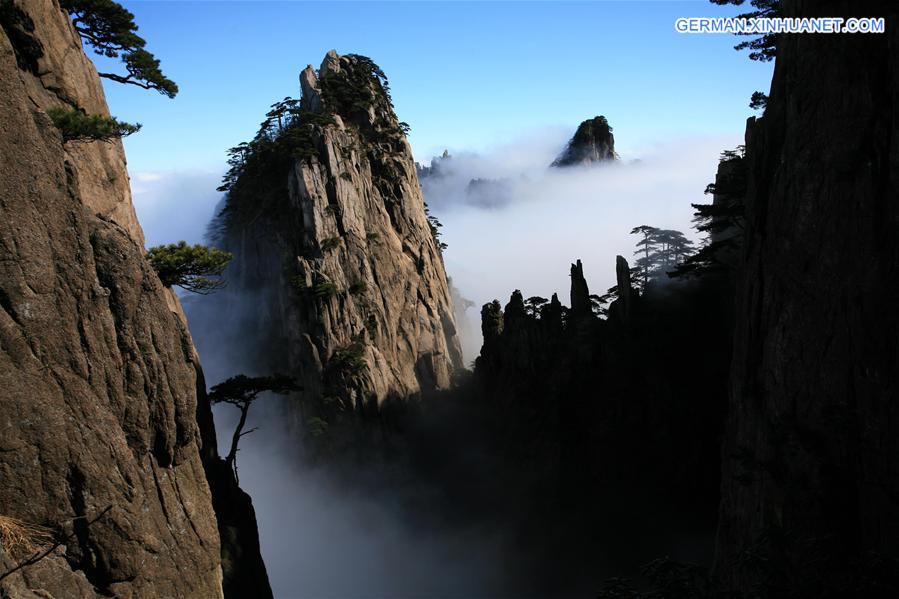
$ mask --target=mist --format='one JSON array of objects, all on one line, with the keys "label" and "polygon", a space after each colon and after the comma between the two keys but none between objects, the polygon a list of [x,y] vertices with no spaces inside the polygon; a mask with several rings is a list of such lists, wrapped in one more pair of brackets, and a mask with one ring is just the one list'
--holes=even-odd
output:
[{"label": "mist", "polygon": [[[631,261],[636,240],[629,230],[641,224],[679,230],[697,241],[691,228],[692,204],[710,201],[702,192],[714,180],[719,154],[741,143],[738,136],[681,139],[623,154],[619,163],[588,167],[548,168],[568,138],[552,130],[538,135],[534,134],[481,155],[449,150],[452,159],[441,163],[441,175],[423,179],[423,192],[432,212],[443,224],[442,239],[449,245],[444,254],[447,271],[461,295],[475,304],[467,310],[467,326],[461,326],[466,362],[475,359],[481,345],[479,309],[483,304],[496,298],[505,303],[513,289],[521,289],[525,297],[536,295],[548,298],[556,291],[563,303],[568,304],[568,264],[581,258],[591,291],[601,294],[615,284],[615,256],[620,255]],[[487,193],[468,193],[469,181],[476,179],[495,181]]]},{"label": "mist", "polygon": [[190,169],[175,171],[139,171],[130,173],[133,202],[143,229],[148,247],[184,240],[192,244],[203,242],[206,226],[215,214],[215,208],[222,195],[215,190],[219,185],[223,171]]},{"label": "mist", "polygon": [[[305,455],[287,418],[279,395],[254,403],[246,429],[259,429],[242,439],[237,460],[241,486],[251,495],[256,511],[263,556],[276,597],[482,597],[527,594],[526,569],[514,528],[495,514],[516,511],[513,504],[471,515],[439,486],[384,469],[336,471],[317,465]],[[422,185],[432,213],[441,220],[447,270],[461,296],[475,303],[458,320],[467,362],[475,358],[481,344],[479,306],[497,297],[504,302],[513,289],[547,297],[556,291],[567,304],[569,262],[581,258],[592,291],[603,291],[614,283],[614,255],[631,256],[634,239],[628,234],[633,225],[646,224],[688,232],[692,215],[691,202],[702,202],[705,185],[713,179],[719,152],[740,142],[737,138],[703,138],[662,144],[638,154],[622,156],[620,163],[590,168],[548,169],[565,140],[563,131],[538,132],[484,154],[453,153],[452,167],[444,177],[426,180]],[[214,191],[219,176],[214,172],[133,173],[135,202],[149,245],[179,241],[200,242],[222,196]],[[235,374],[267,375],[258,359],[266,350],[240,318],[256,309],[262,298],[227,293],[183,299],[209,387]],[[214,406],[220,453],[224,454],[238,415],[230,405]],[[502,193],[473,198],[466,191],[470,179],[498,180]],[[486,456],[477,453],[464,459],[481,463]],[[383,481],[364,480],[366,476],[385,476]],[[448,485],[457,484],[450,474]]]},{"label": "mist", "polygon": [[[299,441],[301,436],[284,417],[288,413],[282,396],[266,395],[253,404],[244,430],[259,429],[241,439],[236,463],[240,485],[251,495],[256,512],[262,552],[274,594],[277,598],[428,597],[492,597],[507,591],[514,581],[502,558],[511,552],[501,523],[447,521],[441,516],[448,511],[430,484],[421,484],[403,474],[405,467],[369,465],[364,469],[316,465]],[[238,373],[254,376],[270,374],[263,365],[266,349],[244,319],[264,299],[255,294],[224,294],[186,297],[183,302],[209,387]],[[227,404],[213,406],[220,455],[225,455],[240,412]]]}]

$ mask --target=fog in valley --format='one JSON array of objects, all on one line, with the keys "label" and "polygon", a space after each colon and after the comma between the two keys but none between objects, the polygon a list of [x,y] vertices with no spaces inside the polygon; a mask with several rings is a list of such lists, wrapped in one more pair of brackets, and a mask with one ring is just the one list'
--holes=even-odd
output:
[{"label": "fog in valley", "polygon": [[[631,257],[635,239],[628,233],[635,225],[648,224],[690,232],[691,204],[704,201],[702,191],[713,178],[720,150],[736,145],[739,140],[718,138],[679,140],[625,155],[616,163],[591,167],[547,168],[567,140],[565,132],[551,131],[526,136],[481,154],[449,149],[450,159],[438,160],[439,166],[422,179],[425,199],[442,226],[447,272],[467,305],[456,306],[466,364],[475,359],[481,344],[479,307],[496,297],[504,303],[513,289],[520,288],[526,296],[558,293],[564,304],[568,301],[568,264],[580,257],[592,290],[600,293],[613,284],[615,254]],[[338,473],[310,462],[284,414],[281,395],[254,403],[246,429],[259,428],[242,439],[237,460],[241,486],[252,496],[257,515],[263,555],[276,597],[479,596],[526,592],[529,586],[520,569],[529,567],[518,553],[514,529],[499,519],[467,514],[464,506],[451,506],[440,487],[398,474],[388,485],[372,479],[384,473],[348,470]],[[222,196],[216,191],[218,172],[132,173],[135,203],[150,245],[184,240],[199,244]],[[264,299],[225,293],[183,298],[209,387],[235,374],[265,375],[259,359],[266,349],[243,324],[241,316],[259,308]],[[215,410],[220,453],[225,454],[239,413],[230,405],[218,405]],[[488,459],[474,454],[473,461]]]},{"label": "fog in valley", "polygon": [[[631,261],[636,238],[628,233],[635,226],[643,224],[679,230],[695,240],[690,204],[709,201],[702,192],[713,179],[720,152],[742,143],[738,135],[662,141],[654,146],[623,152],[618,163],[591,167],[548,168],[571,134],[559,128],[527,134],[482,153],[450,149],[451,160],[441,162],[440,174],[423,179],[424,194],[432,213],[442,222],[441,237],[450,247],[443,253],[447,272],[461,296],[473,304],[467,309],[456,305],[460,332],[467,364],[476,357],[480,347],[479,306],[496,298],[505,304],[512,290],[521,289],[526,297],[534,295],[549,297],[554,291],[567,304],[569,263],[581,258],[591,291],[601,293],[614,284],[614,259],[619,254]],[[203,243],[207,227],[222,196],[215,190],[220,181],[221,172],[194,170],[132,173],[134,202],[150,246],[184,239],[191,243]],[[495,182],[481,193],[468,191],[471,180]],[[432,157],[418,157],[425,167]]]}]

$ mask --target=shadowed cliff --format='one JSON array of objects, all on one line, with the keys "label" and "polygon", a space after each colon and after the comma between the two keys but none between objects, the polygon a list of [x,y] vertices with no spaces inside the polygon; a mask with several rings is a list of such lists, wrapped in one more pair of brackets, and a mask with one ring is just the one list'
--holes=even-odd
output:
[{"label": "shadowed cliff", "polygon": [[723,481],[716,572],[735,589],[769,588],[770,596],[889,596],[898,591],[899,523],[899,431],[896,424],[899,368],[897,298],[899,294],[899,198],[897,194],[899,75],[899,23],[895,3],[785,0],[780,5],[783,16],[886,16],[886,33],[875,35],[786,35],[778,39],[776,66],[764,117],[749,119],[746,136],[747,173],[745,249],[741,258],[728,427],[724,447]]}]

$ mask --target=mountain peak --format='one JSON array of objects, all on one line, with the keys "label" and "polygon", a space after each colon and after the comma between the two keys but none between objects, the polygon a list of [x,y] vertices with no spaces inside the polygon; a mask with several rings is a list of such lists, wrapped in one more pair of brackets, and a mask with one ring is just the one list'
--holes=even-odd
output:
[{"label": "mountain peak", "polygon": [[614,137],[612,133],[612,128],[604,116],[597,116],[581,123],[565,149],[550,166],[561,167],[618,160],[614,147]]}]

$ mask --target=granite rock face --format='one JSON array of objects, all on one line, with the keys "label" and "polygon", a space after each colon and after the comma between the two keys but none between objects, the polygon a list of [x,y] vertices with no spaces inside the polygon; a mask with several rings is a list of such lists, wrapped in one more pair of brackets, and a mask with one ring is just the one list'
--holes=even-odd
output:
[{"label": "granite rock face", "polygon": [[[36,43],[41,57],[34,62],[23,57],[28,51],[14,51],[19,62],[26,66],[31,61],[33,69],[19,69],[32,76],[21,78],[21,84],[31,100],[43,111],[53,107],[80,107],[90,114],[109,115],[105,96],[94,66],[83,50],[80,39],[68,19],[63,16],[56,2],[48,1],[38,2],[22,0],[11,3],[25,15],[25,23],[10,27],[6,36],[20,39],[19,46]],[[70,162],[78,166],[72,170],[72,183],[81,202],[92,211],[123,227],[138,243],[143,244],[143,233],[138,223],[132,202],[122,141],[115,140],[107,143],[85,143],[67,144],[66,151]]]},{"label": "granite rock face", "polygon": [[565,149],[552,164],[553,167],[562,167],[598,163],[618,160],[615,150],[612,129],[604,116],[597,116],[592,119],[586,120],[581,123]]},{"label": "granite rock face", "polygon": [[[362,56],[340,56],[331,50],[318,71],[309,66],[301,74],[303,121],[308,123],[307,155],[291,161],[271,208],[253,218],[232,218],[225,229],[224,246],[237,255],[232,268],[233,296],[255,294],[251,329],[266,331],[271,367],[288,372],[302,385],[307,406],[326,397],[332,407],[349,412],[378,407],[388,400],[402,400],[430,390],[449,387],[452,371],[461,365],[461,352],[456,333],[451,296],[439,246],[428,220],[411,151],[390,102],[386,82],[373,74],[376,67]],[[234,213],[243,209],[232,191],[227,209]]]},{"label": "granite rock face", "polygon": [[[748,182],[744,255],[738,297],[728,430],[725,444],[717,571],[732,588],[745,589],[773,580],[787,596],[879,596],[861,586],[881,559],[899,556],[899,403],[899,317],[895,308],[899,290],[899,145],[899,54],[899,20],[894,3],[866,2],[863,16],[886,16],[886,33],[877,35],[785,36],[780,42],[770,96],[764,117],[749,120],[746,136]],[[784,17],[858,14],[859,2],[784,0],[780,7]]]},{"label": "granite rock face", "polygon": [[[176,296],[162,285],[144,257],[143,236],[134,214],[121,143],[66,143],[45,112],[52,107],[80,107],[91,113],[108,115],[100,81],[65,13],[51,0],[22,0],[4,5],[0,49],[0,256],[0,480],[0,514],[47,527],[69,539],[49,557],[2,580],[0,595],[15,597],[221,597],[223,578],[215,513],[201,455],[202,432],[197,419],[198,408],[205,400],[199,363]],[[0,573],[18,563],[23,557],[0,548]],[[88,526],[86,522],[108,509],[104,516]]]}]

